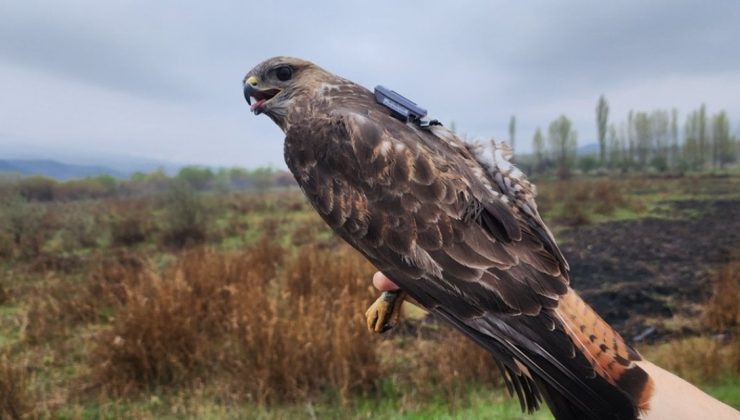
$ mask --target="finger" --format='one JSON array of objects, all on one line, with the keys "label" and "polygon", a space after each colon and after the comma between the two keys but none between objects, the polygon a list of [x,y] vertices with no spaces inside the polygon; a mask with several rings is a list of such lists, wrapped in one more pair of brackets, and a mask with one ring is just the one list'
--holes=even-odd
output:
[{"label": "finger", "polygon": [[379,271],[374,274],[373,279],[373,283],[374,287],[381,291],[392,291],[397,290],[400,288],[391,281],[391,280]]}]

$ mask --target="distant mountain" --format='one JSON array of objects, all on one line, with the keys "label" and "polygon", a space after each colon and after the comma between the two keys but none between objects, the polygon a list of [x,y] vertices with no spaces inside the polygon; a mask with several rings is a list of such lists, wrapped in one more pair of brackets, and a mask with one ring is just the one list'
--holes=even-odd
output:
[{"label": "distant mountain", "polygon": [[577,146],[576,153],[578,156],[591,155],[598,155],[600,151],[599,146],[597,143],[589,143],[578,147]]},{"label": "distant mountain", "polygon": [[[22,142],[5,139],[0,134],[0,161],[13,162],[23,161],[28,162],[49,162],[78,168],[71,173],[81,173],[83,177],[90,173],[95,174],[108,173],[114,176],[126,177],[135,172],[149,172],[161,169],[171,176],[188,163],[165,161],[143,157],[90,150],[67,149],[62,147],[43,146],[29,142]],[[14,168],[14,172],[27,174],[19,170],[27,167],[21,164],[21,168]],[[8,172],[6,168],[0,168],[0,172]],[[65,174],[63,168],[59,168],[61,174]],[[32,173],[37,173],[37,169],[33,169]]]},{"label": "distant mountain", "polygon": [[38,159],[39,160],[29,159],[6,159],[0,161],[0,173],[9,173],[27,176],[39,175],[63,181],[64,180],[102,175],[110,175],[119,178],[124,178],[129,175],[121,171],[102,166],[73,164],[64,163],[52,160]]}]

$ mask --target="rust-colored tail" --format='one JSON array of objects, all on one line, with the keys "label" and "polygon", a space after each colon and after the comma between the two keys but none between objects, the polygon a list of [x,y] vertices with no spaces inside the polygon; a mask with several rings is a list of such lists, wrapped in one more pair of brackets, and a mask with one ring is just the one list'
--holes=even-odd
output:
[{"label": "rust-colored tail", "polygon": [[639,410],[647,410],[649,406],[649,401],[653,391],[653,383],[651,377],[633,362],[642,360],[640,355],[636,351],[626,344],[619,334],[607,323],[588,305],[582,300],[574,290],[570,289],[568,293],[562,297],[556,311],[576,347],[586,358],[592,366],[595,373],[617,387],[629,396]]}]

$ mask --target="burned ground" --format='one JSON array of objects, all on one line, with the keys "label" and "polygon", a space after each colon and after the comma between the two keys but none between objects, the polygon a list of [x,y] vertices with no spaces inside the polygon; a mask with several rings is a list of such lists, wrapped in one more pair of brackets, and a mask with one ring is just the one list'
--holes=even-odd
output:
[{"label": "burned ground", "polygon": [[572,284],[599,313],[628,339],[633,339],[651,327],[656,328],[646,339],[679,335],[691,335],[702,332],[696,321],[701,315],[701,306],[712,294],[712,280],[718,270],[737,257],[740,252],[740,199],[705,199],[666,202],[661,217],[608,222],[592,225],[570,228],[561,235],[563,250],[571,266]]}]

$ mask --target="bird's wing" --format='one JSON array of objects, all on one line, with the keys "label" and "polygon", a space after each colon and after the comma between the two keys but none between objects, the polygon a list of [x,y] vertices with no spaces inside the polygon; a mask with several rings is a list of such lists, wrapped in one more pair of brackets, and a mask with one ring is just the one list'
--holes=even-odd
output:
[{"label": "bird's wing", "polygon": [[489,177],[461,141],[445,141],[430,133],[407,125],[371,109],[362,111],[345,110],[292,127],[286,136],[285,157],[298,182],[324,220],[344,239],[361,252],[412,297],[492,352],[506,373],[507,382],[527,409],[535,409],[541,394],[556,415],[600,417],[604,413],[616,413],[618,418],[636,418],[638,397],[600,376],[592,364],[598,357],[588,358],[571,337],[570,325],[564,322],[558,308],[562,297],[570,294],[565,263],[548,231],[544,230],[489,181]]}]

